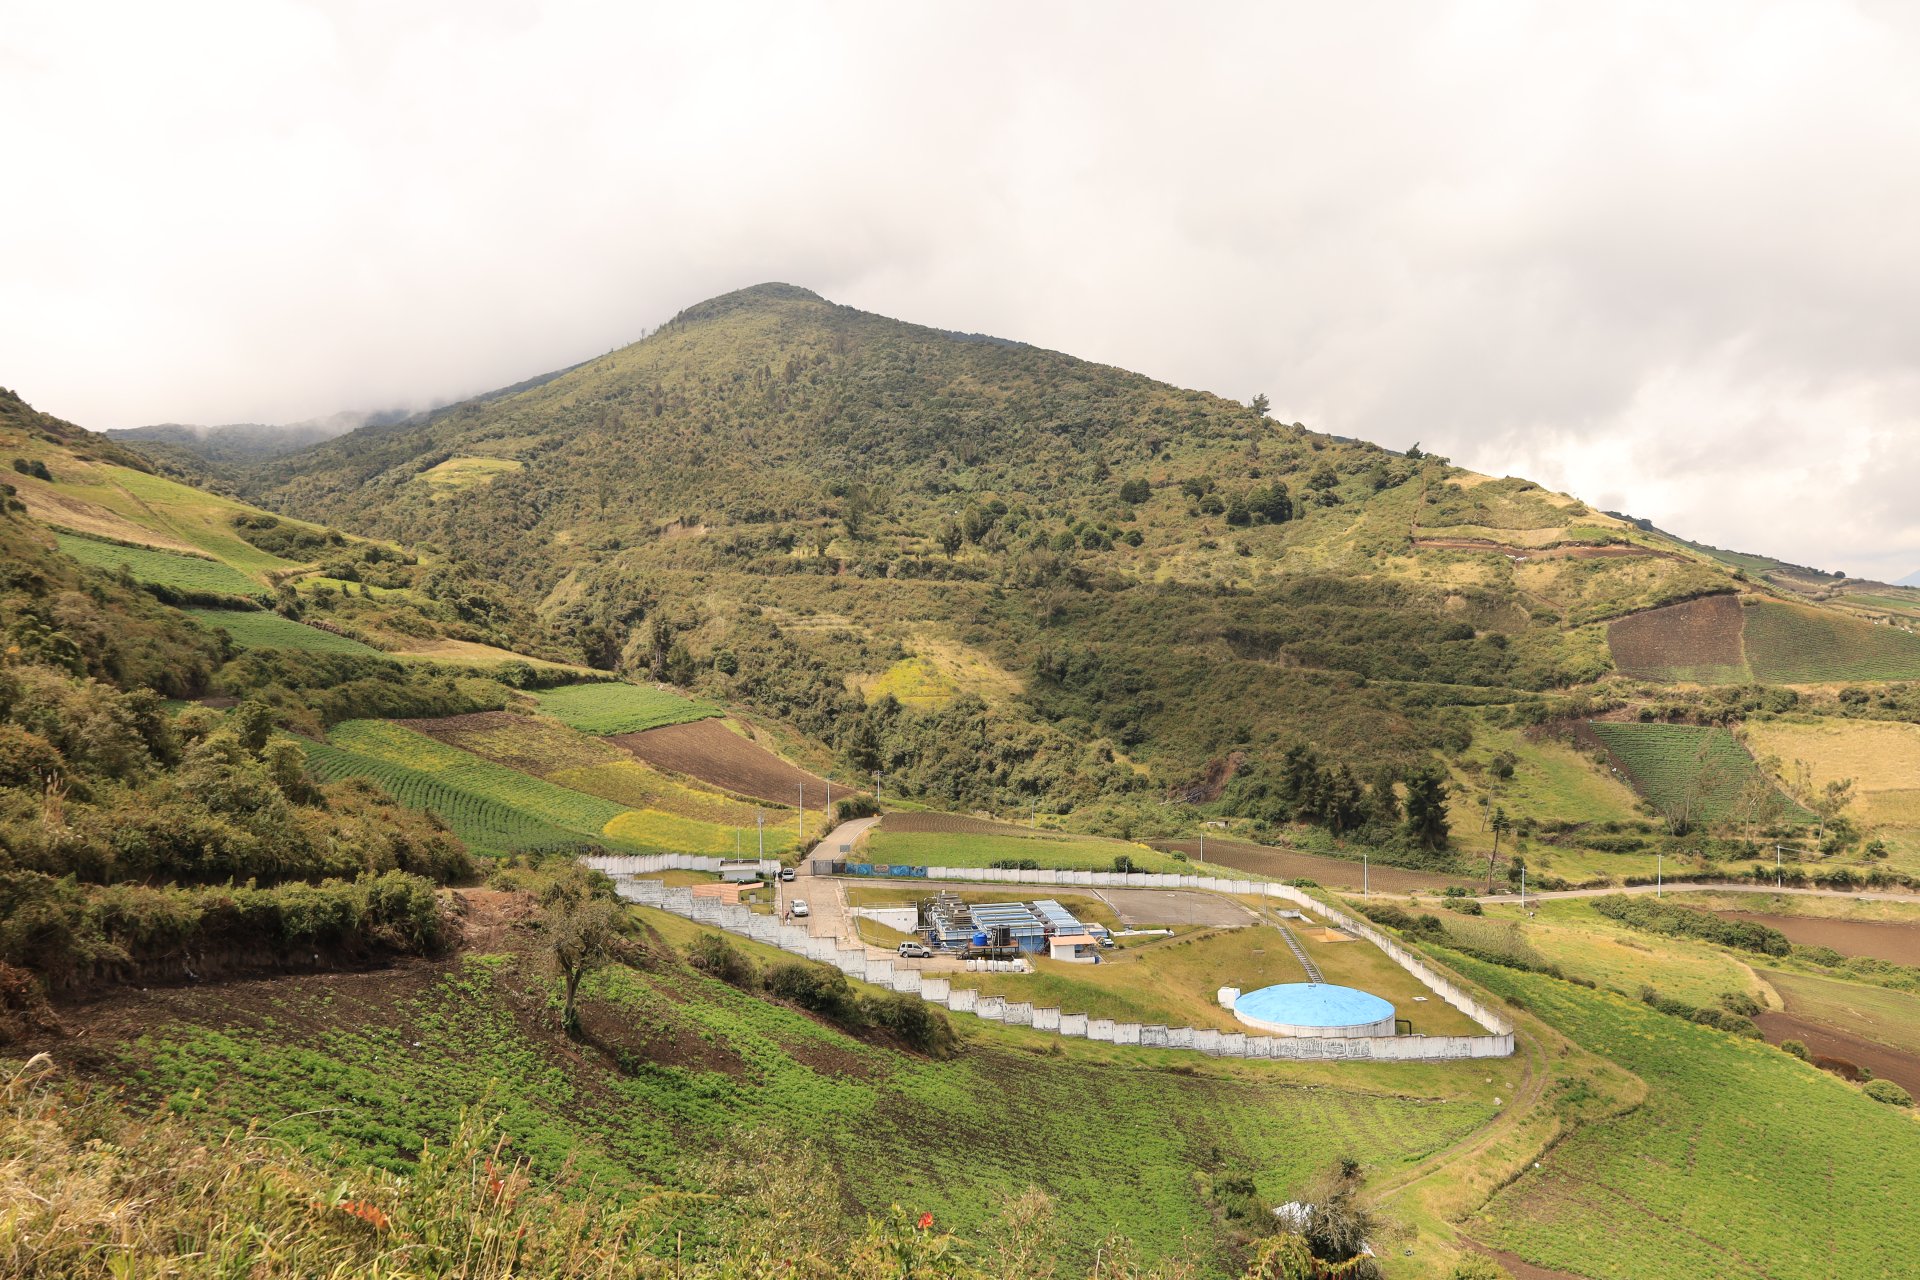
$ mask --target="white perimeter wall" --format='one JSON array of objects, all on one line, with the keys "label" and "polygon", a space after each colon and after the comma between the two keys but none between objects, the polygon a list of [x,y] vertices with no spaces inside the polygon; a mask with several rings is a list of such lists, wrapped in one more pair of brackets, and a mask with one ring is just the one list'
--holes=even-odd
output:
[{"label": "white perimeter wall", "polygon": [[[1148,1047],[1192,1049],[1215,1056],[1328,1060],[1441,1060],[1509,1056],[1514,1052],[1513,1024],[1374,926],[1328,906],[1292,886],[1205,876],[1073,871],[999,871],[965,868],[929,868],[927,879],[988,881],[1027,885],[1188,889],[1282,900],[1307,909],[1376,946],[1430,990],[1487,1030],[1487,1034],[1468,1036],[1394,1036],[1390,1021],[1381,1035],[1254,1036],[1212,1029],[1115,1022],[993,997],[885,959],[870,959],[859,941],[811,936],[803,929],[712,898],[694,898],[690,888],[630,877],[674,869],[717,871],[721,859],[665,854],[584,858],[585,864],[616,877],[621,896],[814,960],[835,965],[852,977],[987,1019],[1078,1038]],[[777,870],[779,862],[766,859],[762,868]]]}]

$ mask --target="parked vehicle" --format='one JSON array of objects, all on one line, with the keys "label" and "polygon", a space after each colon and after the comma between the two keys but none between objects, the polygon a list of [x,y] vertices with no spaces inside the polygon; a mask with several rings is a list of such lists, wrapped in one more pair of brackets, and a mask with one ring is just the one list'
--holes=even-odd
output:
[{"label": "parked vehicle", "polygon": [[790,899],[789,908],[789,914],[795,917],[806,917],[810,915],[810,910],[806,901],[800,898]]},{"label": "parked vehicle", "polygon": [[795,869],[790,867],[784,867],[779,870],[778,877],[780,881],[787,882],[791,882],[795,880],[796,874]]},{"label": "parked vehicle", "polygon": [[930,958],[933,954],[932,950],[923,943],[912,941],[900,943],[897,949],[898,955],[904,958]]}]

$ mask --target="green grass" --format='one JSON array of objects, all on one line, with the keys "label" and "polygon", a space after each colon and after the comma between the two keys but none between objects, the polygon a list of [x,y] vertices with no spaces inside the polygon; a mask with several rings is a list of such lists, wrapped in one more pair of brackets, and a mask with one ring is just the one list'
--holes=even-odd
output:
[{"label": "green grass", "polygon": [[191,592],[217,593],[222,595],[264,598],[268,594],[260,583],[224,563],[152,549],[126,546],[71,534],[55,534],[61,552],[85,565],[117,573],[124,566],[136,581]]},{"label": "green grass", "polygon": [[583,843],[584,835],[536,820],[510,805],[461,788],[440,777],[382,759],[301,738],[311,772],[325,782],[363,777],[382,786],[405,807],[435,812],[472,851],[483,854],[504,854],[529,848]]},{"label": "green grass", "polygon": [[[1633,820],[1640,816],[1632,789],[1595,764],[1590,757],[1559,741],[1530,739],[1520,731],[1476,726],[1471,760],[1486,764],[1494,753],[1506,751],[1517,757],[1512,778],[1501,780],[1488,771],[1459,774],[1459,780],[1474,793],[1488,793],[1492,803],[1504,807],[1515,817],[1528,816],[1545,821],[1592,823]],[[1478,806],[1465,799],[1456,800],[1455,836],[1477,835]]]},{"label": "green grass", "polygon": [[374,720],[352,720],[336,726],[328,737],[332,746],[425,774],[476,800],[494,802],[537,822],[599,840],[607,823],[629,811],[610,802],[549,783],[450,746],[394,723]]},{"label": "green grass", "polygon": [[1649,1086],[1645,1102],[1623,1115],[1584,1124],[1545,1155],[1465,1226],[1468,1235],[1546,1266],[1601,1280],[1694,1280],[1707,1276],[1805,1280],[1912,1275],[1915,1242],[1910,1207],[1920,1195],[1920,1124],[1824,1073],[1766,1046],[1664,1015],[1629,999],[1458,958],[1455,965],[1499,996],[1515,998],[1573,1040],[1639,1074]]},{"label": "green grass", "polygon": [[[297,567],[293,563],[256,548],[233,532],[232,520],[235,515],[256,513],[258,508],[158,476],[115,465],[91,463],[71,480],[57,476],[55,489],[104,508],[152,532],[193,545],[245,574],[258,574]],[[287,521],[308,528],[320,528],[297,521]]]},{"label": "green grass", "polygon": [[[1751,756],[1726,729],[1666,724],[1595,722],[1589,726],[1637,791],[1665,815],[1685,815],[1691,824],[1723,822],[1735,816],[1743,788],[1760,774]],[[1783,808],[1793,807],[1783,796],[1778,801]]]},{"label": "green grass", "polygon": [[1808,683],[1920,679],[1920,637],[1896,627],[1874,624],[1836,612],[1768,602],[1747,608],[1743,640],[1756,679],[1778,683]]},{"label": "green grass", "polygon": [[984,868],[997,861],[1033,859],[1043,869],[1112,870],[1116,855],[1132,858],[1135,870],[1177,873],[1192,872],[1191,865],[1144,846],[1128,842],[1091,839],[1034,839],[1012,836],[936,832],[888,833],[883,827],[872,832],[857,852],[860,859],[875,863],[974,868]]},{"label": "green grass", "polygon": [[317,652],[369,655],[380,652],[361,642],[288,619],[269,611],[194,609],[182,610],[209,630],[217,628],[226,630],[236,645],[244,649],[293,649]]},{"label": "green grass", "polygon": [[1483,920],[1439,912],[1452,934],[1466,943],[1497,952],[1504,950],[1502,933],[1530,948],[1547,962],[1613,990],[1636,995],[1642,985],[1656,986],[1662,993],[1699,1005],[1712,1005],[1725,992],[1758,993],[1747,967],[1724,950],[1704,943],[1635,931],[1597,913],[1585,899],[1530,901],[1531,918],[1522,921],[1517,906],[1488,906]]},{"label": "green grass", "polygon": [[[642,1057],[623,1075],[596,1051],[528,1037],[550,988],[506,958],[477,957],[406,998],[360,1006],[315,984],[286,989],[263,1024],[162,1025],[126,1056],[133,1085],[214,1126],[261,1124],[274,1136],[349,1164],[364,1161],[405,1169],[409,1154],[450,1128],[462,1106],[479,1105],[498,1115],[512,1154],[547,1176],[569,1166],[601,1196],[633,1197],[655,1182],[676,1187],[706,1153],[758,1132],[781,1144],[809,1143],[844,1180],[850,1209],[865,1214],[898,1202],[968,1236],[999,1214],[1009,1195],[1031,1185],[1048,1190],[1076,1266],[1104,1234],[1124,1231],[1150,1255],[1199,1255],[1207,1275],[1213,1223],[1193,1173],[1197,1168],[1252,1177],[1263,1197],[1278,1201],[1341,1155],[1392,1170],[1446,1148],[1495,1114],[1479,1065],[1436,1072],[1432,1091],[1358,1067],[1230,1070],[1195,1059],[1190,1075],[1147,1069],[1150,1058],[1075,1044],[1042,1059],[1018,1047],[1033,1038],[971,1027],[967,1051],[947,1062],[920,1060],[856,1041],[803,1015],[666,963],[651,971],[615,970],[588,980],[589,1025],[659,1047],[667,1062]],[[681,944],[698,930],[654,913],[643,914]],[[541,996],[519,1012],[528,986]],[[766,952],[737,943],[764,964]]]},{"label": "green grass", "polygon": [[533,694],[542,711],[574,729],[600,736],[634,732],[701,719],[721,714],[715,706],[655,689],[631,684],[602,682],[565,686]]}]

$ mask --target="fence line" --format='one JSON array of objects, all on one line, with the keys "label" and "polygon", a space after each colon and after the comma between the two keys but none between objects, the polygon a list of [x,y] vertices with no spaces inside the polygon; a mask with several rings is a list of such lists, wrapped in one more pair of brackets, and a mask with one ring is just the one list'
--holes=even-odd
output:
[{"label": "fence line", "polygon": [[[1101,1042],[1169,1049],[1191,1049],[1214,1056],[1290,1060],[1447,1060],[1509,1056],[1515,1051],[1512,1025],[1375,928],[1329,907],[1290,886],[1196,876],[1120,876],[1116,873],[1002,873],[1010,875],[1110,875],[1141,887],[1177,887],[1282,899],[1312,910],[1376,946],[1443,999],[1493,1033],[1478,1036],[1270,1037],[1214,1029],[1121,1023],[981,994],[973,988],[955,988],[951,979],[895,966],[890,958],[869,958],[860,941],[817,936],[743,906],[694,895],[691,888],[629,877],[669,869],[709,870],[695,863],[721,861],[680,855],[654,855],[646,857],[588,859],[589,864],[619,877],[615,884],[622,899],[660,909],[840,969],[849,976],[987,1020]],[[956,878],[948,869],[930,868],[927,878]],[[606,863],[673,863],[629,869]],[[1021,880],[1025,883],[1081,884],[1092,881]]]}]

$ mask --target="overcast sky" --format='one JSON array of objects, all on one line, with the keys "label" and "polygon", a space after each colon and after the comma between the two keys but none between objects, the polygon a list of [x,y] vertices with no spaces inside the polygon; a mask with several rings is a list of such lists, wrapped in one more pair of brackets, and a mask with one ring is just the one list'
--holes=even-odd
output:
[{"label": "overcast sky", "polygon": [[1914,7],[1872,3],[1498,4],[884,4],[154,3],[0,2],[0,380],[46,410],[96,429],[161,421],[273,421],[458,398],[614,348],[702,297],[769,279],[806,285],[837,301],[923,323],[1014,337],[1243,399],[1264,390],[1280,418],[1401,448],[1415,441],[1480,470],[1526,475],[1700,539],[1885,578],[1920,570],[1920,26]]}]

